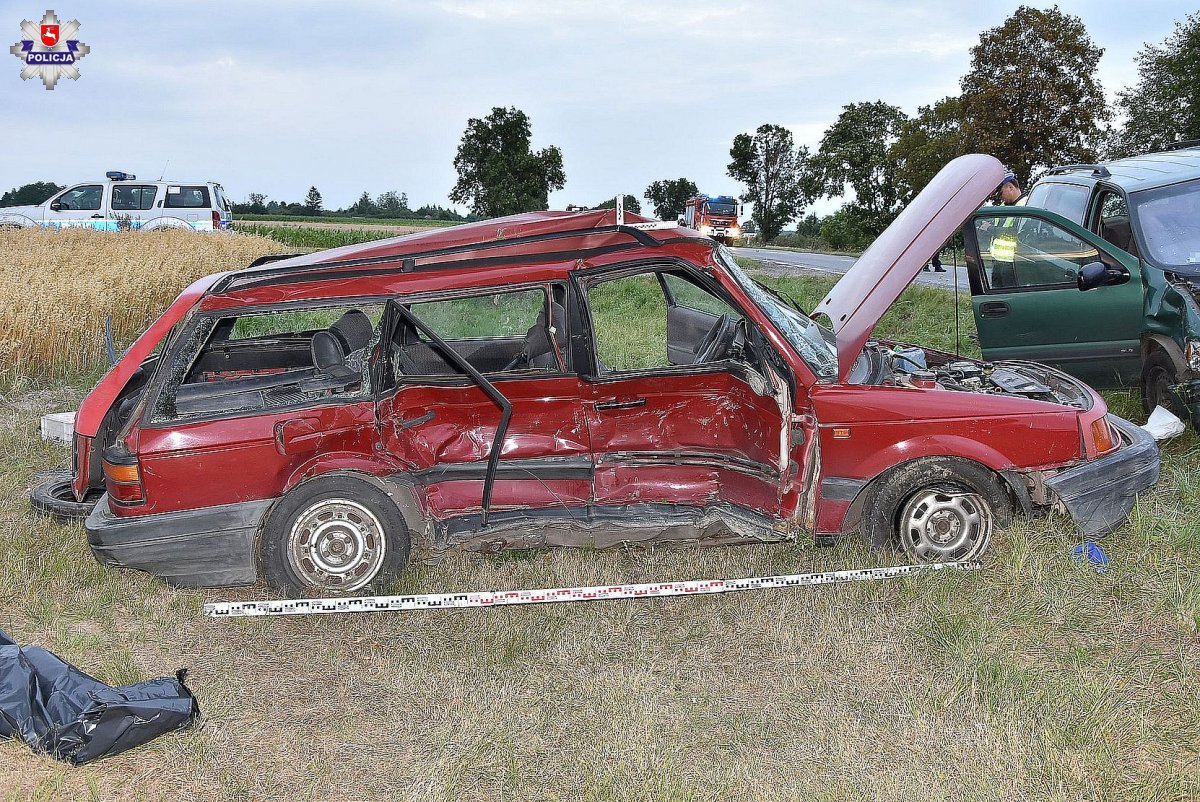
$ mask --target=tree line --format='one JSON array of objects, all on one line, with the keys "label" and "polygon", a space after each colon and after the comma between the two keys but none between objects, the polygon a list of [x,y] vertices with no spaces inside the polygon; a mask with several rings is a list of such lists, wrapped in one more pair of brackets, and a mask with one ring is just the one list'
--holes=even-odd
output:
[{"label": "tree line", "polygon": [[[770,123],[734,139],[727,173],[747,187],[741,199],[755,202],[753,217],[765,241],[775,240],[786,224],[799,218],[798,233],[818,236],[834,248],[855,247],[875,237],[949,160],[969,152],[991,153],[1007,165],[1025,188],[1048,167],[1160,150],[1178,141],[1200,138],[1200,14],[1189,15],[1161,44],[1146,44],[1136,56],[1138,83],[1118,93],[1115,109],[1110,107],[1095,72],[1104,50],[1093,43],[1081,19],[1053,7],[1045,10],[1022,6],[1000,25],[982,32],[971,52],[970,68],[960,80],[961,93],[919,108],[914,118],[882,100],[847,104],[825,132],[815,152],[794,143],[789,130]],[[822,197],[851,199],[823,221],[802,213],[811,202]],[[1114,124],[1118,111],[1124,122]]]},{"label": "tree line", "polygon": [[[752,221],[764,240],[772,241],[792,222],[836,248],[855,247],[876,236],[949,160],[968,152],[988,152],[1003,161],[1025,187],[1047,167],[1151,151],[1200,134],[1200,13],[1189,16],[1159,45],[1146,44],[1136,56],[1138,84],[1117,94],[1116,109],[1110,108],[1095,72],[1104,50],[1093,43],[1081,18],[1060,11],[1021,6],[1000,25],[983,31],[971,52],[970,68],[960,79],[960,95],[943,97],[910,116],[882,99],[846,104],[813,151],[795,143],[790,130],[770,123],[734,137],[726,173],[745,187],[740,200],[753,203]],[[470,119],[454,162],[459,179],[449,197],[483,218],[548,208],[548,195],[566,184],[559,148],[531,149],[529,118],[517,108],[495,108],[487,118]],[[700,192],[695,182],[684,177],[654,181],[643,192],[660,220],[680,217],[686,201]],[[819,198],[848,198],[840,210],[822,220],[803,212]],[[1123,125],[1114,125],[1114,110],[1121,113]]]}]

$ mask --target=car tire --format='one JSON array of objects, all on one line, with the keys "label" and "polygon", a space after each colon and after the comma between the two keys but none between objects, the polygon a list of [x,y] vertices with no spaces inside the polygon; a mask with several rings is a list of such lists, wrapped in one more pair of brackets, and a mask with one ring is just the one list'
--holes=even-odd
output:
[{"label": "car tire", "polygon": [[1011,497],[997,475],[983,466],[968,460],[946,457],[921,458],[897,467],[875,481],[863,511],[863,532],[868,544],[875,548],[894,548],[903,551],[914,563],[927,563],[977,559],[985,553],[994,530],[1011,525],[1013,510]]},{"label": "car tire", "polygon": [[299,485],[284,496],[270,512],[259,541],[259,561],[263,576],[272,587],[287,597],[368,596],[380,593],[397,578],[407,564],[410,548],[409,532],[396,504],[386,493],[358,478],[340,475],[314,478]]},{"label": "car tire", "polygon": [[1190,421],[1190,412],[1184,408],[1167,392],[1167,388],[1178,383],[1178,375],[1173,360],[1165,350],[1155,349],[1149,353],[1143,362],[1141,379],[1142,405],[1146,415],[1150,415],[1159,404],[1185,422]]},{"label": "car tire", "polygon": [[73,489],[74,474],[68,470],[53,471],[49,476],[30,491],[30,502],[33,509],[37,512],[62,522],[72,522],[86,519],[93,509],[100,496],[98,491],[85,497],[84,502],[76,501]]}]

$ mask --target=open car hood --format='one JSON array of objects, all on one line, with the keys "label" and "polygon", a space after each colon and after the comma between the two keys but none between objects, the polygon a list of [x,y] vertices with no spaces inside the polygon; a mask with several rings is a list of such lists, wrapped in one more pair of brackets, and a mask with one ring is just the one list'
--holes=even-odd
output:
[{"label": "open car hood", "polygon": [[996,159],[983,153],[960,156],[945,166],[862,255],[812,312],[827,316],[835,334],[838,356],[838,382],[846,382],[854,363],[881,317],[940,248],[997,187],[1005,173],[1005,167]]}]

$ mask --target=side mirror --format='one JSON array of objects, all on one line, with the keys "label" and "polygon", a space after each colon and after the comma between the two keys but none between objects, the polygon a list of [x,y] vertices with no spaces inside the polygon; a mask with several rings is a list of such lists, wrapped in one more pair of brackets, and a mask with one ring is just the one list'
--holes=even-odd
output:
[{"label": "side mirror", "polygon": [[55,199],[50,205],[50,209],[56,212],[61,211],[63,207],[61,202]]},{"label": "side mirror", "polygon": [[1082,267],[1077,278],[1078,290],[1085,291],[1103,286],[1113,286],[1125,283],[1129,280],[1130,274],[1123,268],[1106,266],[1103,262],[1093,262]]}]

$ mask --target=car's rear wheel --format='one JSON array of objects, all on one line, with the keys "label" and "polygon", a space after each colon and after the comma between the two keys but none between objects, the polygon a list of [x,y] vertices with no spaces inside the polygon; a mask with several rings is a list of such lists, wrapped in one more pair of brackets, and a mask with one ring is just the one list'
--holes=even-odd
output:
[{"label": "car's rear wheel", "polygon": [[310,480],[293,489],[273,509],[264,528],[260,545],[260,562],[266,579],[275,589],[288,596],[372,595],[381,592],[406,566],[410,547],[409,533],[395,503],[383,492],[363,480],[346,476],[329,476]]},{"label": "car's rear wheel", "polygon": [[1144,412],[1148,415],[1158,406],[1162,406],[1185,422],[1190,418],[1189,411],[1181,406],[1168,389],[1172,386],[1178,384],[1178,375],[1173,361],[1168,353],[1160,349],[1156,349],[1148,354],[1143,363],[1141,388]]},{"label": "car's rear wheel", "polygon": [[1009,526],[1013,510],[1011,498],[999,478],[985,467],[966,460],[944,457],[915,460],[898,467],[877,481],[863,513],[864,535],[872,546],[900,548],[914,563],[930,563],[977,559],[985,553],[995,528]]}]

